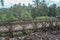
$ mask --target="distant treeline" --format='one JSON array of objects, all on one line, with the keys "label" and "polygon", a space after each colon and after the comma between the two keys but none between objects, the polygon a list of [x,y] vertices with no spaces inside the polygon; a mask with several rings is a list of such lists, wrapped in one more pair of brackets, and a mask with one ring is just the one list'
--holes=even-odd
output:
[{"label": "distant treeline", "polygon": [[56,7],[58,6],[55,4],[53,4],[49,6],[48,5],[46,2],[46,0],[41,0],[43,1],[37,0],[33,0],[34,5],[33,3],[31,6],[30,2],[27,7],[25,4],[21,5],[21,3],[13,5],[12,7],[8,8],[1,8],[0,11],[0,21],[15,20],[32,20],[37,18],[38,17],[44,16],[45,18],[45,16],[49,17],[53,17],[58,16],[60,15],[60,6]]}]

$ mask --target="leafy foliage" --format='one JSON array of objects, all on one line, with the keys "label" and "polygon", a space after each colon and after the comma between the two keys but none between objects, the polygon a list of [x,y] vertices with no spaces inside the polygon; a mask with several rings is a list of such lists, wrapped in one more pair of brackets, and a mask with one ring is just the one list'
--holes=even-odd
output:
[{"label": "leafy foliage", "polygon": [[[21,3],[13,5],[12,7],[8,8],[1,8],[0,11],[0,21],[15,20],[18,20],[16,21],[21,20],[26,21],[35,19],[35,18],[39,19],[37,18],[44,18],[42,16],[46,17],[45,16],[49,17],[50,16],[55,16],[53,17],[58,16],[60,15],[60,6],[57,7],[56,4],[53,4],[48,7],[47,2],[46,4],[46,0],[41,0],[43,1],[39,0],[33,0],[33,3],[35,4],[31,5],[30,2],[27,7],[25,4],[21,5]],[[4,0],[0,1],[3,2],[3,1]]]}]

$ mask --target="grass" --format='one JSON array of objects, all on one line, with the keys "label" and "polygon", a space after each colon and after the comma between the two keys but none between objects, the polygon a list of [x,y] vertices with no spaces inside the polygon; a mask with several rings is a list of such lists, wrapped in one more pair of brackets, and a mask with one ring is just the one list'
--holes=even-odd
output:
[{"label": "grass", "polygon": [[50,17],[47,16],[41,16],[39,17],[34,18],[36,19],[46,19]]}]

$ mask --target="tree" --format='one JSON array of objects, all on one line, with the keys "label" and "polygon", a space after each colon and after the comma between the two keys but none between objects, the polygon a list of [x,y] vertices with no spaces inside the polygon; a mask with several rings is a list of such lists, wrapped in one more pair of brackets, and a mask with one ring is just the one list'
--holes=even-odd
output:
[{"label": "tree", "polygon": [[1,3],[3,7],[4,5],[4,0],[1,0]]},{"label": "tree", "polygon": [[36,12],[36,10],[37,9],[33,8],[32,7],[31,14],[34,20],[39,14]]},{"label": "tree", "polygon": [[42,16],[47,16],[48,12],[48,7],[46,1],[47,0],[42,0],[40,6],[40,10],[39,8],[41,15]]},{"label": "tree", "polygon": [[25,11],[26,10],[22,11],[21,15],[21,19],[24,21],[27,21],[32,20],[31,12]]},{"label": "tree", "polygon": [[60,16],[60,7],[59,5],[56,9],[56,15],[59,16]]},{"label": "tree", "polygon": [[34,20],[36,16],[37,17],[39,15],[38,8],[39,10],[39,5],[40,1],[39,0],[35,0],[33,1],[34,3],[34,7],[32,7],[31,14],[33,18]]},{"label": "tree", "polygon": [[32,7],[33,6],[29,3],[28,2],[27,11],[31,13]]},{"label": "tree", "polygon": [[15,13],[13,15],[20,20],[21,20],[21,15],[22,7],[20,2],[18,5],[16,4],[12,7],[9,9]]},{"label": "tree", "polygon": [[40,0],[34,0],[33,3],[34,1],[34,5],[37,9],[40,3]]},{"label": "tree", "polygon": [[34,2],[36,6],[32,8],[32,12],[31,10],[32,14],[31,12],[33,18],[41,16],[47,16],[48,12],[48,8],[46,3],[45,0],[39,1],[41,0],[35,0]]},{"label": "tree", "polygon": [[49,11],[48,16],[52,16],[55,17],[56,15],[56,4],[52,4],[49,8]]}]

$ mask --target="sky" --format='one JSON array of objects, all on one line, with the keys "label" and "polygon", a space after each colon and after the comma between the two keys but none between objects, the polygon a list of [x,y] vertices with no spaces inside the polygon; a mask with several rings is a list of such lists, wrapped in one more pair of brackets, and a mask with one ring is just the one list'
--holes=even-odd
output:
[{"label": "sky", "polygon": [[[33,0],[4,0],[4,7],[7,8],[15,4],[18,4],[20,3],[23,4],[24,3],[25,5],[28,5],[28,3],[30,3],[33,4],[33,2],[32,2]],[[46,0],[47,3],[50,3],[50,5],[54,3],[58,5],[60,5],[60,0]],[[3,6],[0,6],[0,8]],[[0,5],[1,5],[1,4]]]}]

